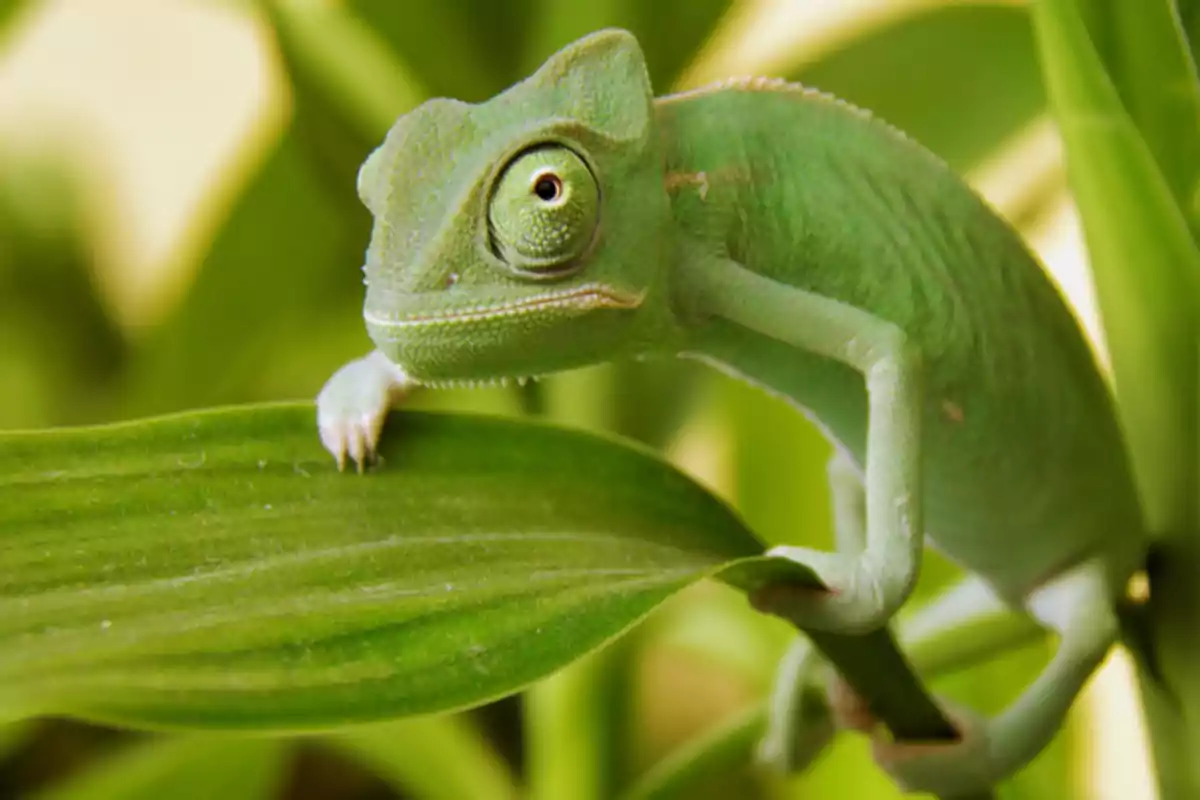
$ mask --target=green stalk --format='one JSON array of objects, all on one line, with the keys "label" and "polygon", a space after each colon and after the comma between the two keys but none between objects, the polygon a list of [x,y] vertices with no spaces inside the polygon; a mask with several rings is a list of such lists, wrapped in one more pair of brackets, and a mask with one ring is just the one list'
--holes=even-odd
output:
[{"label": "green stalk", "polygon": [[[1118,91],[1080,15],[1083,0],[1041,0],[1032,7],[1048,90],[1066,145],[1069,178],[1081,213],[1112,361],[1116,391],[1150,531],[1158,537],[1150,570],[1149,630],[1156,674],[1140,674],[1162,800],[1200,796],[1200,701],[1200,643],[1195,634],[1200,621],[1200,516],[1197,506],[1200,391],[1197,384],[1197,319],[1200,314],[1200,257],[1188,226],[1188,215],[1180,207],[1159,164],[1180,164],[1181,173],[1196,174],[1189,160],[1193,147],[1162,149],[1159,162]],[[1163,104],[1161,81],[1125,81],[1126,100],[1149,132],[1166,113],[1149,113],[1135,97],[1149,98],[1175,118],[1192,120],[1172,136],[1195,136],[1195,79],[1187,53],[1171,60],[1170,49],[1183,47],[1175,19],[1167,19],[1159,26],[1139,26],[1137,36],[1158,36],[1156,47],[1123,48],[1127,57],[1152,51],[1163,56],[1156,70],[1125,68],[1125,77],[1163,73],[1161,67],[1176,65],[1175,96],[1188,102]],[[1176,13],[1167,0],[1149,0],[1138,5],[1141,20]],[[1103,17],[1106,5],[1090,4],[1091,15]]]},{"label": "green stalk", "polygon": [[[639,633],[636,629],[602,650],[574,663],[528,690],[524,696],[524,718],[527,788],[526,800],[555,800],[562,798],[597,800],[613,797],[620,787],[627,759],[622,747],[628,727],[629,702],[628,679]],[[538,385],[542,389],[537,403],[526,403],[525,412],[535,415],[543,414],[558,422],[596,430],[610,429],[611,371],[606,368],[593,368],[555,377]]]},{"label": "green stalk", "polygon": [[413,800],[514,800],[518,794],[514,779],[507,767],[466,713],[452,715],[425,716],[359,728],[348,733],[324,737],[323,742],[340,750],[366,766]]},{"label": "green stalk", "polygon": [[637,634],[632,633],[607,648],[573,664],[532,688],[525,695],[526,772],[528,781],[527,800],[556,800],[569,797],[575,800],[601,800],[615,795],[621,770],[620,733],[624,729],[626,694],[622,677],[628,659],[629,637]]}]

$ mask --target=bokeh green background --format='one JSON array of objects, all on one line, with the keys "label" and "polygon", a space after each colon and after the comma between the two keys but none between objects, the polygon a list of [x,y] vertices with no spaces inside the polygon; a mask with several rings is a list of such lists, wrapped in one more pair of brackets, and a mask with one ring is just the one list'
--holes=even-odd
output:
[{"label": "bokeh green background", "polygon": [[[1028,12],[1013,2],[735,3],[713,0],[470,0],[278,4],[286,10],[271,16],[255,3],[121,2],[79,13],[109,16],[95,34],[55,21],[69,3],[0,1],[0,102],[37,36],[76,36],[61,52],[78,60],[80,86],[91,58],[123,58],[131,71],[203,70],[224,58],[221,46],[171,48],[172,38],[189,34],[157,5],[192,5],[191,13],[216,14],[253,35],[270,73],[264,114],[242,134],[250,145],[209,177],[207,198],[183,235],[137,276],[113,256],[129,211],[96,167],[110,146],[82,125],[64,132],[54,116],[22,112],[20,102],[0,106],[0,428],[26,428],[105,421],[222,404],[313,396],[334,368],[370,347],[360,322],[361,261],[370,221],[354,192],[354,174],[390,119],[430,95],[482,100],[522,77],[558,47],[600,26],[619,25],[639,35],[658,91],[665,92],[711,77],[763,70],[827,90],[875,112],[932,148],[957,170],[996,190],[996,203],[1026,234],[1047,242],[1067,203],[1065,177],[1046,120],[1046,102]],[[808,423],[781,403],[693,364],[625,363],[554,377],[533,394],[497,389],[423,394],[413,402],[422,407],[517,414],[535,411],[581,426],[611,430],[666,448],[674,460],[732,501],[761,535],[772,542],[828,544],[829,524],[824,476],[828,447]],[[419,747],[420,729],[398,729],[393,747],[319,741],[208,746],[49,720],[0,730],[0,797],[452,797],[412,776],[436,761]],[[617,789],[683,742],[763,697],[774,658],[789,639],[785,628],[757,617],[727,590],[705,585],[676,600],[604,658],[615,729],[610,780]],[[1133,770],[1135,790],[1142,746],[1135,723],[1125,725],[1124,761],[1098,765],[1087,756],[1088,715],[1080,714],[1049,750],[1001,792],[1006,798],[1098,797],[1093,775]],[[759,786],[740,773],[709,785],[705,797],[891,797],[897,794],[870,764],[863,741],[845,736],[811,772],[780,786]],[[997,709],[1034,675],[1048,652],[1039,646],[937,684],[939,690],[985,709]],[[521,701],[513,698],[465,716],[513,772],[522,772]],[[338,71],[374,53],[338,49],[363,35],[391,57],[376,86],[357,85]],[[930,592],[954,571],[932,556],[920,592]],[[1090,705],[1118,702],[1127,688],[1118,679],[1107,692]],[[220,97],[175,97],[222,114]],[[1055,245],[1078,258],[1077,242]],[[140,294],[122,281],[151,286]]]}]

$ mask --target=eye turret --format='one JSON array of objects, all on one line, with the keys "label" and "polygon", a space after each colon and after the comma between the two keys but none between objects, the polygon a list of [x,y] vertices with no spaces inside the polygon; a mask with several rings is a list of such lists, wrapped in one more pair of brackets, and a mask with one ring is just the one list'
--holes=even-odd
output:
[{"label": "eye turret", "polygon": [[558,145],[545,145],[525,151],[512,160],[500,175],[493,192],[488,213],[489,233],[493,251],[515,271],[545,275],[561,273],[570,269],[575,261],[586,252],[595,237],[599,212],[599,191],[595,177],[585,162],[569,148]]}]

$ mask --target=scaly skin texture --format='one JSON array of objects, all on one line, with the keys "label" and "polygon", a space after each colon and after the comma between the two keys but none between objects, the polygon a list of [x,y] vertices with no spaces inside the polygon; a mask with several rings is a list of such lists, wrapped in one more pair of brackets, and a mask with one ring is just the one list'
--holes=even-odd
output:
[{"label": "scaly skin texture", "polygon": [[[1077,323],[1044,272],[1016,234],[936,157],[882,122],[829,97],[775,81],[733,82],[660,100],[657,106],[673,214],[681,234],[769,279],[845,302],[895,324],[910,336],[924,358],[923,449],[926,530],[946,553],[1018,603],[1041,582],[1096,552],[1114,552],[1139,539],[1140,514],[1114,408]],[[737,325],[715,319],[697,330],[687,347],[786,397],[811,412],[861,464],[865,453],[867,412],[862,376],[843,364],[798,351]],[[1119,574],[1128,569],[1128,558],[1113,565]]]},{"label": "scaly skin texture", "polygon": [[[962,740],[944,746],[877,743],[876,758],[903,786],[953,796],[985,789],[1024,765],[1043,748],[1117,634],[1112,601],[1140,560],[1144,540],[1140,510],[1111,398],[1072,314],[1018,236],[935,157],[897,131],[840,101],[776,81],[753,78],[654,101],[640,50],[630,35],[612,30],[590,36],[556,54],[535,75],[480,106],[434,99],[399,120],[359,174],[359,193],[374,215],[364,317],[378,351],[338,371],[317,399],[321,438],[340,461],[368,462],[385,410],[409,386],[521,378],[644,352],[699,358],[784,397],[821,424],[840,449],[831,473],[838,553],[783,547],[773,552],[811,567],[829,589],[825,594],[770,586],[755,603],[804,629],[860,635],[883,627],[912,591],[925,537],[970,571],[981,615],[1001,600],[1062,635],[1057,654],[1034,684],[993,720],[956,712]],[[764,755],[784,767],[799,693],[781,684]],[[797,687],[805,668],[780,671]],[[945,626],[974,624],[971,614]]]}]

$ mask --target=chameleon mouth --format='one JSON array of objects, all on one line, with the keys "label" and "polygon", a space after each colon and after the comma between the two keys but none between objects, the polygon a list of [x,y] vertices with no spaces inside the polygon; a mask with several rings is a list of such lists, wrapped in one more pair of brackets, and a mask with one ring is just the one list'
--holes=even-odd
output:
[{"label": "chameleon mouth", "polygon": [[387,329],[422,327],[485,321],[508,316],[518,316],[552,309],[579,312],[601,309],[635,310],[643,303],[645,292],[632,293],[594,282],[567,290],[553,291],[498,303],[439,309],[423,309],[419,311],[383,313],[366,311],[364,317],[367,324]]}]

